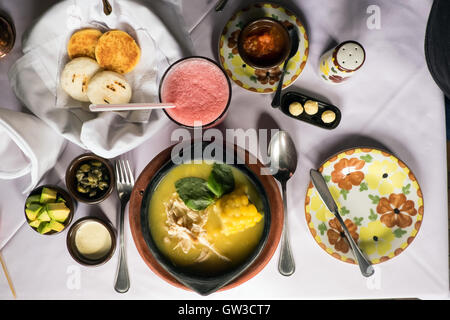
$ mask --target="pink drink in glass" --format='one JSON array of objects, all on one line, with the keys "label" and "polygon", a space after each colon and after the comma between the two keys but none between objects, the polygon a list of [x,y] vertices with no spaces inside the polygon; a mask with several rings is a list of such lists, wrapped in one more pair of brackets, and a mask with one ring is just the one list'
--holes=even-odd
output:
[{"label": "pink drink in glass", "polygon": [[188,127],[200,126],[207,127],[211,127],[216,125],[224,119],[231,96],[231,89],[229,81],[226,75],[220,67],[214,61],[201,57],[192,57],[180,60],[171,66],[163,77],[160,89],[160,100],[164,103],[173,103],[177,107],[170,109],[165,109],[166,114],[173,120],[180,125]]}]

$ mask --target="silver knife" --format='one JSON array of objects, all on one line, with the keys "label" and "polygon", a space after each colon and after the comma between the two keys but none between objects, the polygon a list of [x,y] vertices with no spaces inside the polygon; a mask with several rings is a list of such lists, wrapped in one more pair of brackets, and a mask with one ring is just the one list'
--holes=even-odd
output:
[{"label": "silver knife", "polygon": [[215,10],[216,11],[222,11],[227,3],[228,0],[220,0],[216,3]]},{"label": "silver knife", "polygon": [[312,182],[318,192],[319,196],[327,207],[329,211],[333,213],[341,225],[347,239],[351,246],[352,250],[360,268],[361,272],[363,276],[368,277],[374,274],[374,269],[370,261],[366,257],[354,240],[347,228],[342,218],[339,213],[339,210],[336,203],[329,190],[326,182],[321,173],[317,170],[311,169],[310,174]]}]

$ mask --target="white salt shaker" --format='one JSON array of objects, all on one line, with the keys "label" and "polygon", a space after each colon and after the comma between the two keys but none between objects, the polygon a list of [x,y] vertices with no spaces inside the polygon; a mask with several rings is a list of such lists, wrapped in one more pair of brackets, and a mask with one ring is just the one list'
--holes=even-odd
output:
[{"label": "white salt shaker", "polygon": [[345,41],[334,48],[326,52],[321,56],[319,66],[319,76],[325,81],[331,84],[339,84],[345,81],[352,76],[355,72],[361,68],[364,63],[366,57],[364,49],[361,44],[355,41]]}]

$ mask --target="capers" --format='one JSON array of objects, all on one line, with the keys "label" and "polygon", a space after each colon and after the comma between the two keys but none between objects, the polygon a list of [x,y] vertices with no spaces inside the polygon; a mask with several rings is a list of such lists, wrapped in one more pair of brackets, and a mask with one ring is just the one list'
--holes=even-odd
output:
[{"label": "capers", "polygon": [[89,164],[83,164],[80,168],[81,171],[84,172],[89,172],[89,171],[91,167]]},{"label": "capers", "polygon": [[100,181],[98,186],[100,190],[103,190],[107,188],[108,187],[108,183],[104,181]]},{"label": "capers", "polygon": [[98,180],[98,178],[97,177],[93,175],[89,172],[88,175],[87,179],[90,184],[96,184]]},{"label": "capers", "polygon": [[92,162],[91,160],[91,165],[97,167],[101,167],[103,164],[99,161],[97,161],[93,160]]},{"label": "capers", "polygon": [[102,162],[96,160],[92,160],[82,164],[76,171],[75,175],[77,182],[77,191],[83,194],[92,198],[98,195],[99,191],[101,192],[107,190],[109,186],[109,177],[108,172],[105,166]]},{"label": "capers", "polygon": [[82,193],[86,193],[90,191],[89,188],[86,188],[84,187],[80,184],[78,184],[77,189],[78,192]]}]

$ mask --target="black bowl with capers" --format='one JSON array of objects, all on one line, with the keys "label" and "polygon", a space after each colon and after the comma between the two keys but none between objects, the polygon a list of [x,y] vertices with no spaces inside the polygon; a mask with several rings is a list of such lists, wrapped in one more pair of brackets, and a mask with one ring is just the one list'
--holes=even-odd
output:
[{"label": "black bowl with capers", "polygon": [[92,204],[100,203],[108,197],[112,192],[114,188],[115,180],[113,168],[111,164],[108,160],[91,153],[87,153],[79,156],[72,160],[66,172],[66,185],[68,190],[74,198],[81,202]]}]

